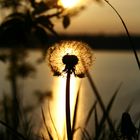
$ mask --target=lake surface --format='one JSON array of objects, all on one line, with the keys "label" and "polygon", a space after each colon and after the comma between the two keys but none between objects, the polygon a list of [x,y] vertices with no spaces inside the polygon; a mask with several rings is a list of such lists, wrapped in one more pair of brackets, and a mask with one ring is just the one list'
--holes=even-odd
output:
[{"label": "lake surface", "polygon": [[[92,78],[95,83],[105,105],[106,106],[112,96],[117,88],[122,82],[122,85],[116,98],[112,109],[110,113],[112,120],[117,120],[121,118],[121,114],[125,111],[128,106],[132,103],[132,106],[130,110],[130,113],[134,121],[140,118],[140,71],[138,67],[134,56],[132,52],[128,51],[100,51],[96,50],[93,52],[96,59],[90,71]],[[30,50],[26,59],[27,62],[30,62],[36,66],[36,72],[33,77],[34,78],[30,77],[25,80],[20,79],[18,84],[21,94],[23,100],[23,104],[33,105],[37,103],[37,99],[34,93],[37,89],[43,92],[48,91],[52,91],[53,95],[50,101],[50,109],[57,128],[61,134],[63,127],[62,123],[64,121],[65,105],[65,77],[53,77],[48,66],[46,61],[40,64],[37,64],[38,59],[43,55],[39,50],[33,51],[35,50]],[[78,115],[79,120],[76,122],[83,126],[83,123],[89,110],[96,99],[93,92],[91,87],[86,77],[81,79],[73,77],[71,81],[71,103],[73,108],[76,94],[81,81],[80,97]],[[4,93],[10,94],[10,84],[6,77],[9,63],[4,63],[0,61],[0,99],[2,99]],[[36,113],[36,118],[40,118],[40,107],[38,107]],[[47,109],[47,101],[41,103],[46,111]],[[139,54],[139,60],[140,58],[140,52]],[[44,113],[47,114],[47,112]]]}]

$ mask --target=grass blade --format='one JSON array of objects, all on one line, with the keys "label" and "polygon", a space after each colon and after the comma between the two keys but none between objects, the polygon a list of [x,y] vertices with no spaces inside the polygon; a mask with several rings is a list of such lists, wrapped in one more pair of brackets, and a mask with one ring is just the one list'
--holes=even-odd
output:
[{"label": "grass blade", "polygon": [[97,102],[96,100],[89,111],[87,118],[85,122],[85,128],[87,126],[93,112],[96,107]]},{"label": "grass blade", "polygon": [[43,109],[41,106],[41,111],[43,119],[44,124],[47,132],[50,140],[53,140],[53,138],[50,132],[46,123],[46,121]]},{"label": "grass blade", "polygon": [[88,140],[86,137],[85,132],[82,130],[81,129],[82,135],[82,140]]},{"label": "grass blade", "polygon": [[73,136],[73,132],[74,134],[76,124],[77,114],[78,110],[77,112],[78,108],[79,100],[79,96],[81,85],[81,83],[80,83],[77,93],[75,106],[74,109],[73,121],[72,126],[72,138]]},{"label": "grass blade", "polygon": [[106,111],[109,112],[111,109],[115,99],[122,85],[122,83],[120,83],[120,84],[114,93],[108,104]]},{"label": "grass blade", "polygon": [[58,139],[59,140],[59,136],[55,125],[51,115],[49,103],[48,104],[48,109],[51,121],[56,134]]},{"label": "grass blade", "polygon": [[95,135],[97,132],[98,126],[99,126],[97,113],[96,106],[95,109]]},{"label": "grass blade", "polygon": [[116,134],[112,121],[109,116],[106,112],[106,110],[104,104],[98,91],[90,75],[88,71],[87,70],[86,76],[87,74],[88,80],[91,86],[93,91],[94,91],[93,94],[94,92],[96,99],[97,97],[97,101],[98,101],[102,111],[103,111],[103,114],[106,114],[106,118],[109,125],[109,126],[115,135],[115,132]]},{"label": "grass blade", "polygon": [[84,137],[88,139],[86,140],[92,140],[88,132],[84,127],[83,130],[83,134],[86,136]]},{"label": "grass blade", "polygon": [[12,128],[8,125],[6,125],[8,124],[0,120],[0,124],[1,124],[7,128],[9,131],[10,129],[10,133],[11,131],[13,135],[24,140],[26,140],[26,138],[20,133]]},{"label": "grass blade", "polygon": [[130,44],[134,53],[136,61],[138,65],[138,66],[140,70],[140,62],[135,48],[131,37],[128,30],[126,25],[124,21],[118,12],[114,7],[111,3],[110,5],[110,2],[107,0],[103,0],[113,9],[120,19],[124,27],[128,37],[129,41]]},{"label": "grass blade", "polygon": [[133,101],[131,102],[130,103],[127,107],[125,111],[125,112],[129,112],[133,104]]},{"label": "grass blade", "polygon": [[113,133],[114,133],[115,136],[116,134],[112,121],[109,116],[110,115],[106,113],[106,110],[103,102],[99,92],[98,92],[97,88],[94,83],[91,77],[89,72],[87,71],[86,75],[87,75],[89,83],[90,83],[92,89],[94,94],[95,94],[95,98],[96,97],[99,104],[104,115],[105,114],[106,114],[106,118],[110,128],[111,128]]},{"label": "grass blade", "polygon": [[[97,129],[97,131],[95,139],[98,139],[102,131],[102,128],[107,117],[111,109],[117,94],[119,91],[122,84],[123,83],[121,83],[116,90],[109,102],[107,106],[107,108],[103,114],[103,116]],[[110,127],[110,128],[112,132],[112,127]],[[114,131],[115,133],[114,134],[116,135],[116,132]],[[113,128],[114,129],[115,131],[115,128]]]}]

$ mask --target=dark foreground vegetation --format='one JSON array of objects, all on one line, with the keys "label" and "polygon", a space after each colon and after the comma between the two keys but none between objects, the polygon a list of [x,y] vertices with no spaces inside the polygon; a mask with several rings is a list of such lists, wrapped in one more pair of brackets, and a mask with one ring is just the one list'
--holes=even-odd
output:
[{"label": "dark foreground vegetation", "polygon": [[[63,7],[64,6],[57,5],[58,0],[54,0],[53,2],[49,0],[36,2],[35,0],[0,0],[0,10],[11,10],[11,13],[5,17],[0,25],[0,62],[7,65],[7,73],[5,78],[9,83],[9,92],[1,91],[0,102],[0,140],[65,140],[67,133],[60,139],[59,135],[55,136],[52,132],[52,128],[53,129],[57,135],[57,131],[52,118],[51,123],[51,128],[48,124],[48,120],[45,118],[43,106],[43,102],[46,97],[50,98],[52,92],[45,91],[47,92],[38,91],[35,93],[37,97],[38,101],[35,106],[29,106],[25,103],[24,105],[21,94],[22,92],[21,87],[19,84],[19,79],[25,80],[34,73],[36,73],[36,68],[37,64],[44,62],[44,57],[34,65],[25,60],[28,54],[26,49],[33,48],[38,48],[42,50],[44,56],[48,47],[52,44],[60,40],[79,40],[87,43],[95,49],[112,50],[131,50],[130,42],[127,37],[123,35],[113,36],[95,35],[91,36],[85,35],[80,36],[76,35],[71,36],[63,35],[58,35],[54,29],[53,18],[61,19],[63,24],[64,28],[68,27],[70,23],[70,16],[75,15],[83,9],[81,8],[76,9],[71,13],[67,13]],[[119,92],[121,85],[119,85],[112,96],[107,104],[105,105],[101,96],[90,74],[87,71],[86,75],[96,100],[91,107],[88,112],[85,116],[85,122],[84,126],[79,126],[77,123],[78,118],[77,114],[79,103],[80,86],[77,95],[74,113],[73,117],[73,121],[71,135],[70,139],[74,139],[74,135],[78,133],[80,135],[79,139],[84,140],[139,140],[140,128],[139,117],[134,124],[132,120],[129,111],[132,105],[128,106],[122,113],[122,119],[117,121],[117,123],[115,123],[109,114],[112,108],[114,101],[116,97]],[[37,122],[32,119],[33,112],[36,107],[40,109],[41,122],[41,126],[44,126],[46,131],[47,137],[42,133],[40,133],[40,129],[34,132],[34,127]],[[135,46],[134,51],[140,49],[140,36],[131,36]],[[87,128],[91,123],[91,116],[94,121],[93,123],[92,132],[88,132]],[[48,113],[51,117],[50,108],[48,109]],[[98,112],[101,112],[101,116],[98,115]],[[139,126],[135,127],[136,122]],[[53,36],[49,36],[51,32]],[[98,2],[102,0],[96,0]],[[96,107],[99,106],[99,109]]]}]

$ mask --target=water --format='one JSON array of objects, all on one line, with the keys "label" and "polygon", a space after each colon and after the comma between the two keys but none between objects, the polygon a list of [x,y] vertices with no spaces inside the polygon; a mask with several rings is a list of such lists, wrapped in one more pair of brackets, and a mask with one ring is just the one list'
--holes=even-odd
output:
[{"label": "water", "polygon": [[[96,60],[93,65],[90,71],[92,78],[95,83],[97,88],[99,91],[103,101],[104,101],[105,107],[120,83],[123,83],[117,96],[112,109],[110,115],[113,120],[117,120],[121,118],[121,114],[125,111],[128,106],[132,103],[132,106],[130,110],[131,115],[134,121],[140,116],[139,110],[140,106],[139,99],[140,101],[140,72],[132,52],[110,51],[99,51],[95,50],[94,53]],[[34,51],[30,50],[26,59],[26,62],[30,62],[36,66],[36,74],[34,74],[34,77],[30,77],[24,80],[19,79],[19,84],[18,84],[23,101],[23,105],[36,105],[38,101],[34,93],[37,90],[44,92],[47,91],[53,91],[53,95],[50,102],[50,109],[57,128],[59,131],[59,133],[62,133],[62,129],[64,128],[64,124],[60,127],[62,120],[64,121],[65,103],[64,99],[65,91],[65,78],[59,77],[53,77],[48,66],[46,61],[42,63],[38,64],[37,62],[40,57],[41,59],[42,53],[38,50]],[[72,85],[71,89],[73,94],[71,98],[74,100],[80,82],[82,82],[80,93],[80,99],[79,108],[78,113],[79,111],[77,122],[79,125],[83,125],[84,121],[89,110],[96,99],[88,81],[87,78],[80,79],[76,77],[76,81],[72,79],[71,85]],[[4,93],[10,94],[10,84],[6,77],[9,63],[4,63],[0,61],[0,99],[2,99]],[[40,118],[40,107],[38,107],[37,110],[35,118]],[[47,101],[42,102],[43,107],[47,110]],[[71,102],[72,106],[75,104]],[[49,114],[46,111],[45,114]],[[74,90],[76,86],[76,91]],[[140,58],[140,52],[139,55]],[[84,111],[84,116],[83,114]]]}]

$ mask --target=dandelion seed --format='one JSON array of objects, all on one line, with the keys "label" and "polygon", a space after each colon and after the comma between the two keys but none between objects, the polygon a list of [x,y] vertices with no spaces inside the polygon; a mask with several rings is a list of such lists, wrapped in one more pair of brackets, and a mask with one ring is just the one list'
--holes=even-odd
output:
[{"label": "dandelion seed", "polygon": [[55,76],[59,76],[63,74],[62,73],[66,72],[66,74],[69,69],[71,71],[69,72],[76,74],[74,75],[80,77],[80,78],[85,76],[85,74],[88,70],[92,63],[92,52],[88,45],[79,41],[62,41],[58,43],[57,43],[53,46],[49,48],[48,53],[48,57],[49,65],[52,71]]}]

